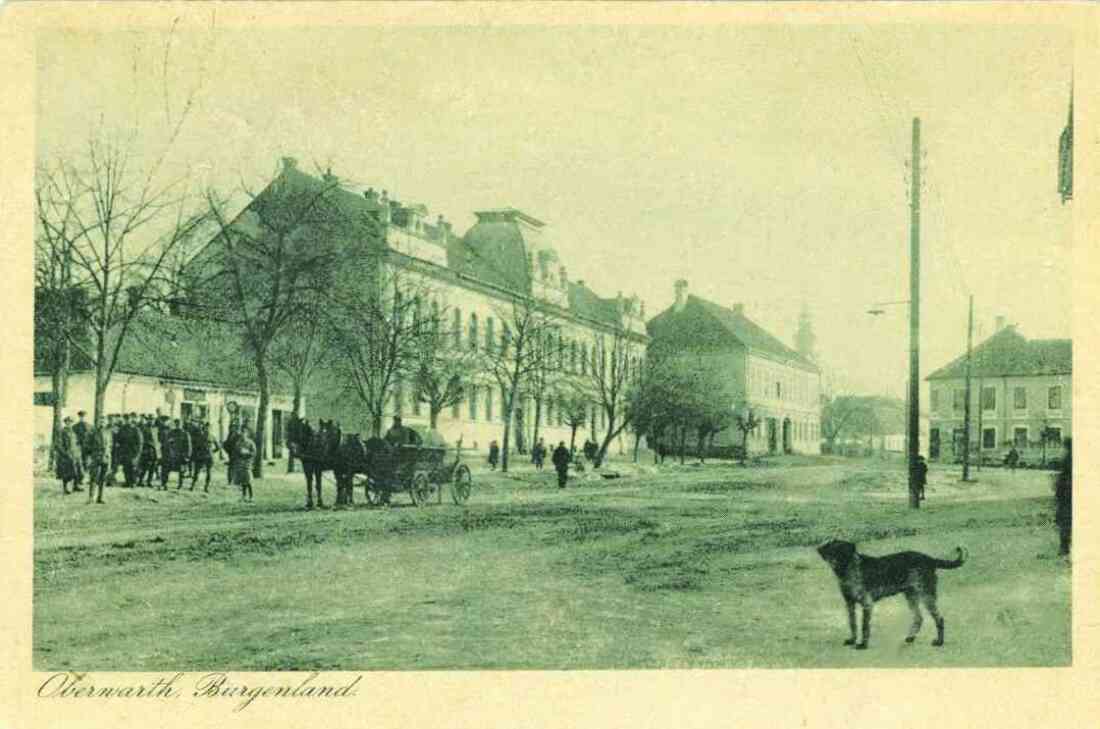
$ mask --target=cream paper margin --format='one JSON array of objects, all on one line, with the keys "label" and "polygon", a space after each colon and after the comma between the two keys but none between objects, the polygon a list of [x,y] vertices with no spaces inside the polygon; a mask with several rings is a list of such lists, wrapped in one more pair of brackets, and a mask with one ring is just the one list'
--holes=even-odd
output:
[{"label": "cream paper margin", "polygon": [[[209,24],[211,4],[118,3],[20,3],[0,9],[0,266],[3,276],[0,312],[3,389],[0,502],[0,656],[0,727],[126,727],[319,726],[342,727],[630,727],[997,727],[1086,727],[1100,722],[1100,624],[1096,487],[1097,455],[1080,444],[1096,442],[1097,321],[1093,317],[1098,291],[1096,190],[1092,185],[1099,141],[1094,112],[1097,96],[1097,7],[1079,3],[925,3],[644,4],[348,3],[218,3],[217,22],[224,27],[273,28],[337,25],[450,25],[843,24],[1060,25],[1075,32],[1076,139],[1073,270],[1074,406],[1077,472],[1073,589],[1073,668],[1063,669],[722,670],[538,672],[364,672],[357,697],[343,700],[259,699],[243,712],[234,712],[235,701],[181,698],[172,700],[36,699],[35,690],[49,674],[31,671],[32,527],[32,235],[32,188],[35,142],[35,38],[38,31],[59,29],[104,30],[126,27],[167,27],[178,19],[180,30]],[[292,674],[233,674],[241,683],[292,683]],[[133,684],[162,674],[94,674],[101,683]],[[353,673],[325,675],[350,681]]]}]

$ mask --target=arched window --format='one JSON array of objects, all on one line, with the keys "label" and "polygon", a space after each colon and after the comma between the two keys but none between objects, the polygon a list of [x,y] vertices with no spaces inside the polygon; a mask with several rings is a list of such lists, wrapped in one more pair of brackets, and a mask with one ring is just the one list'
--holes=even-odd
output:
[{"label": "arched window", "polygon": [[469,335],[468,339],[471,351],[477,351],[478,347],[478,318],[476,313],[470,313],[469,330]]},{"label": "arched window", "polygon": [[495,340],[494,321],[493,317],[488,317],[486,321],[485,346],[485,350],[490,354],[494,352],[496,343]]},{"label": "arched window", "polygon": [[455,308],[453,316],[453,336],[454,346],[456,349],[461,347],[462,337],[462,314],[460,309]]},{"label": "arched window", "polygon": [[581,375],[587,375],[588,367],[588,350],[586,344],[582,342],[581,348],[580,361]]},{"label": "arched window", "polygon": [[433,299],[431,306],[431,328],[432,336],[435,341],[435,345],[437,346],[442,343],[438,341],[440,329],[440,309],[439,302]]},{"label": "arched window", "polygon": [[506,322],[502,322],[502,348],[501,352],[502,356],[507,356],[511,345],[511,341],[512,337],[510,328]]}]

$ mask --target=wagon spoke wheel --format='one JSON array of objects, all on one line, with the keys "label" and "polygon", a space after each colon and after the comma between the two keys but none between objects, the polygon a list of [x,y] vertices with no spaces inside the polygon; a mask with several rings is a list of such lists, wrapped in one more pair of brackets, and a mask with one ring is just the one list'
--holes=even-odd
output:
[{"label": "wagon spoke wheel", "polygon": [[451,484],[451,492],[453,500],[456,505],[461,505],[468,499],[472,490],[472,476],[469,467],[464,464],[461,464],[455,469]]},{"label": "wagon spoke wheel", "polygon": [[425,506],[429,504],[434,500],[435,492],[435,486],[431,481],[427,473],[423,472],[417,472],[413,477],[409,490],[414,504],[418,506]]}]

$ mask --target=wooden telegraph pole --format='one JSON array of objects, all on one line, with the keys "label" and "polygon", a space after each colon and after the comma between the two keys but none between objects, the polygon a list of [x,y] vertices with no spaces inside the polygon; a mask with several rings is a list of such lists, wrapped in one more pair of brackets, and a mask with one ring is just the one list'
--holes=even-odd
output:
[{"label": "wooden telegraph pole", "polygon": [[919,418],[919,351],[920,273],[920,118],[914,118],[912,124],[912,156],[910,210],[911,214],[910,237],[910,353],[908,395],[908,435],[907,452],[909,499],[910,508],[920,509],[920,494],[916,479],[916,465],[919,454],[920,423]]},{"label": "wooden telegraph pole", "polygon": [[966,362],[965,369],[964,431],[963,456],[963,473],[962,478],[964,482],[969,481],[969,454],[971,411],[971,361],[973,326],[973,295],[969,296],[968,330]]}]

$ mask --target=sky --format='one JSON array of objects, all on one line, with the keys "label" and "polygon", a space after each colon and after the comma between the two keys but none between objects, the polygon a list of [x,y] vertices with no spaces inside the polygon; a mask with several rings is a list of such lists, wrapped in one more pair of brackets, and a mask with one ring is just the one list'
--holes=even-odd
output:
[{"label": "sky", "polygon": [[909,207],[907,186],[913,117],[922,125],[922,377],[965,351],[968,295],[975,297],[976,342],[991,334],[998,314],[1034,338],[1070,337],[1072,205],[1062,206],[1056,187],[1058,138],[1066,119],[1072,69],[1072,40],[1062,29],[1037,26],[561,26],[353,28],[86,33],[53,31],[39,40],[37,149],[40,158],[72,156],[91,134],[126,132],[145,161],[164,158],[163,174],[186,177],[195,188],[260,189],[276,172],[280,158],[293,155],[305,169],[330,166],[334,174],[446,215],[462,233],[480,209],[514,206],[546,222],[548,236],[570,273],[604,296],[637,293],[651,317],[672,304],[674,280],[687,279],[690,292],[721,304],[744,303],[749,316],[790,345],[802,306],[811,314],[822,366],[840,391],[904,396],[908,349],[907,307],[890,306],[881,317],[866,314],[875,302],[908,300]]}]

